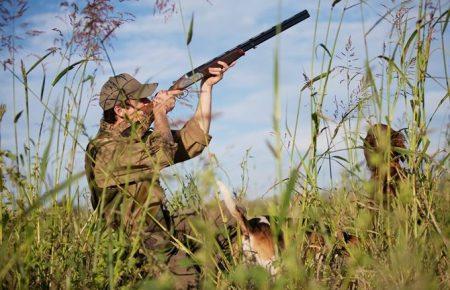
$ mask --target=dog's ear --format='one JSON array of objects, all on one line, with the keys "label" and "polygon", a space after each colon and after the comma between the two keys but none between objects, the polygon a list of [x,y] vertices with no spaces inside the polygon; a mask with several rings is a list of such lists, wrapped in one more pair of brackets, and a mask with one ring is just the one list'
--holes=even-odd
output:
[{"label": "dog's ear", "polygon": [[246,214],[246,209],[243,207],[239,205],[236,205],[236,209],[238,212],[240,214],[245,217],[246,217],[247,213]]},{"label": "dog's ear", "polygon": [[240,206],[236,205],[235,207],[237,212],[239,216],[239,218],[237,218],[243,234],[246,236],[248,236],[250,232],[249,233],[249,228],[248,221],[246,215],[246,209]]},{"label": "dog's ear", "polygon": [[242,230],[244,235],[248,235],[249,233],[248,226],[248,222],[246,217],[245,210],[237,205],[230,191],[221,181],[217,181],[217,184],[219,188],[223,195],[225,204],[227,208],[233,217],[236,218]]}]

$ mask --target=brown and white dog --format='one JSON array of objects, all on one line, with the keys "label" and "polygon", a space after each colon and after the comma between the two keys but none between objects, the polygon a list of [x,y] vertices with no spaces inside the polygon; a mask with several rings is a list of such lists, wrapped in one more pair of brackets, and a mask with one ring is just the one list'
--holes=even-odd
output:
[{"label": "brown and white dog", "polygon": [[[242,206],[237,205],[229,189],[222,183],[222,182],[216,181],[219,189],[223,196],[225,205],[230,213],[237,221],[242,233],[242,249],[245,263],[250,264],[259,265],[266,269],[273,277],[278,273],[280,269],[276,263],[278,256],[278,249],[283,250],[285,245],[282,232],[280,232],[275,240],[271,226],[271,221],[276,223],[276,219],[266,215],[248,219],[246,215],[246,211]],[[307,245],[305,255],[309,252],[313,253],[316,261],[324,259],[324,253],[327,249],[324,237],[318,232],[311,231],[306,233],[306,237]],[[355,245],[359,242],[357,237],[339,230],[336,237],[347,245]],[[342,248],[341,255],[347,255],[345,248]],[[287,220],[290,221],[289,217]]]},{"label": "brown and white dog", "polygon": [[[226,207],[231,214],[237,221],[242,233],[242,247],[244,259],[246,263],[259,265],[265,268],[272,276],[276,275],[279,269],[274,264],[278,256],[278,249],[273,237],[269,216],[260,216],[249,219],[247,218],[245,209],[237,205],[229,189],[221,182],[217,181],[219,189],[223,196]],[[282,248],[284,244],[281,233],[278,238],[279,246]]]}]

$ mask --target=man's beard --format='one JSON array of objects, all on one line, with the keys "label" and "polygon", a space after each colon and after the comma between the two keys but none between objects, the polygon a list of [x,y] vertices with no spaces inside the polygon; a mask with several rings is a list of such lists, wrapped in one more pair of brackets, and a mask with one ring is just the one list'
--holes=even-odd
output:
[{"label": "man's beard", "polygon": [[127,128],[131,129],[130,133],[135,136],[140,138],[141,137],[147,132],[154,120],[152,107],[151,104],[149,104],[134,114],[133,118],[128,120],[130,127]]},{"label": "man's beard", "polygon": [[142,137],[149,129],[154,120],[153,113],[148,111],[140,111],[135,117],[133,121],[130,121],[131,125],[131,129],[133,134],[138,137]]}]

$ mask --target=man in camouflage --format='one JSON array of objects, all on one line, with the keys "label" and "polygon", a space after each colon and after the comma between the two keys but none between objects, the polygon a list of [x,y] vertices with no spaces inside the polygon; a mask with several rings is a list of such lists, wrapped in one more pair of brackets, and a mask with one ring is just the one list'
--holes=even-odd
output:
[{"label": "man in camouflage", "polygon": [[[220,81],[229,67],[225,62],[218,62],[223,68],[209,68],[212,76],[202,81],[198,105],[193,117],[179,130],[170,130],[167,114],[175,107],[175,99],[182,91],[160,91],[151,101],[147,98],[155,92],[157,84],[142,84],[128,74],[124,73],[110,78],[102,87],[99,100],[103,111],[103,116],[97,136],[89,142],[86,152],[85,167],[91,193],[92,206],[97,210],[110,226],[116,229],[121,228],[132,237],[138,237],[142,243],[142,248],[151,250],[164,252],[167,257],[167,264],[171,272],[182,277],[180,288],[196,287],[198,276],[195,269],[180,266],[179,261],[186,256],[184,252],[176,249],[172,246],[173,238],[177,231],[185,230],[186,224],[174,221],[166,209],[166,201],[164,192],[159,182],[159,177],[161,169],[199,155],[209,143],[211,137],[209,133],[211,118],[211,94],[213,86]],[[148,130],[153,123],[153,131]]]}]

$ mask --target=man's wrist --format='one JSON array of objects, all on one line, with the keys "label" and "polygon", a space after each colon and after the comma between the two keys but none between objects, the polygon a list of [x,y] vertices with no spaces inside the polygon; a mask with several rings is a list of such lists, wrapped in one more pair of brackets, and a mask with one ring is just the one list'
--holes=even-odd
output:
[{"label": "man's wrist", "polygon": [[213,85],[209,84],[205,82],[203,83],[202,83],[201,87],[201,91],[204,92],[211,92],[212,90]]},{"label": "man's wrist", "polygon": [[165,106],[156,106],[158,107],[154,107],[153,110],[154,115],[167,115],[167,111]]}]

